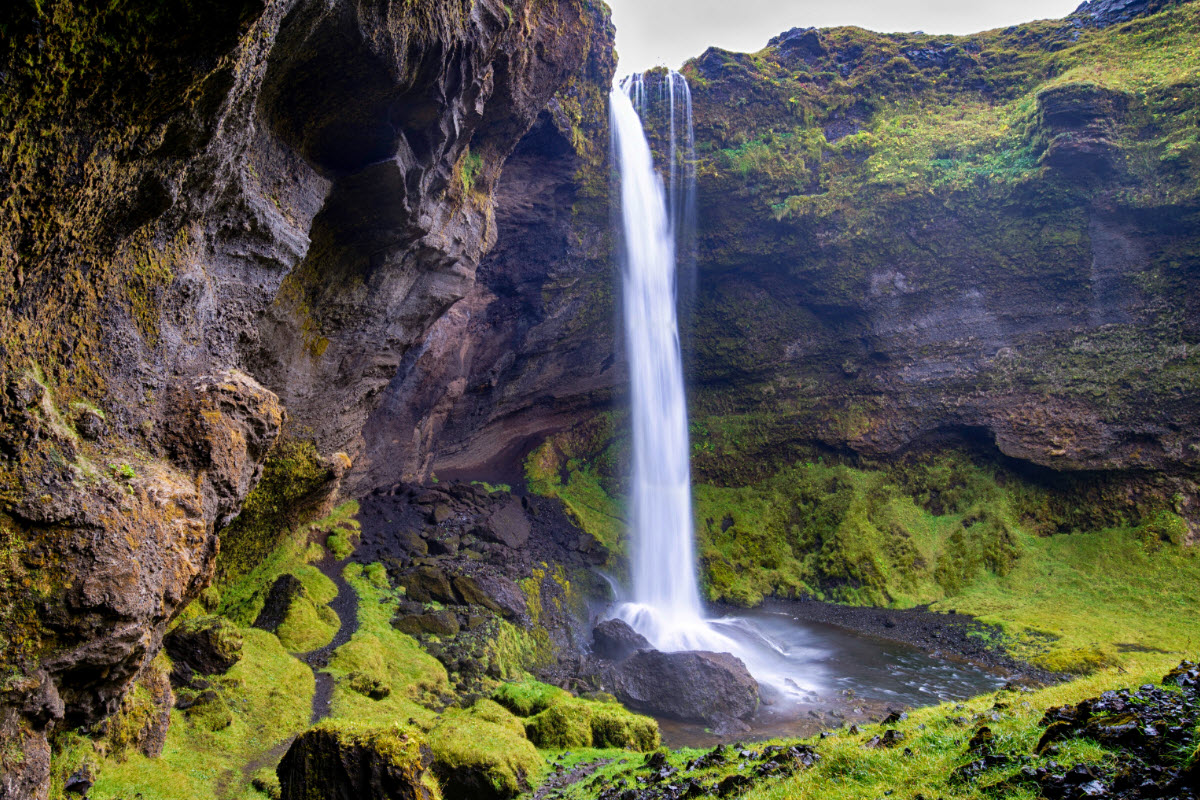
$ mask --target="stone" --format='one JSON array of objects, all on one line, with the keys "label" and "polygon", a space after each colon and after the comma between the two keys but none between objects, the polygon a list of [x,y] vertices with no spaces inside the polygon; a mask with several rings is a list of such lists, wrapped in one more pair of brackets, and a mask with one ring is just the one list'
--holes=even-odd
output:
[{"label": "stone", "polygon": [[430,565],[424,565],[400,576],[400,584],[405,588],[408,599],[423,603],[434,602],[450,604],[455,604],[456,600],[450,581],[443,570],[438,567]]},{"label": "stone", "polygon": [[593,629],[593,653],[601,658],[614,661],[619,661],[640,650],[649,650],[654,649],[649,641],[621,619],[610,619],[602,622]]},{"label": "stone", "polygon": [[168,633],[163,640],[164,648],[172,660],[175,671],[185,665],[193,672],[203,675],[223,675],[241,659],[242,639],[233,624],[221,617],[207,616],[186,620]]},{"label": "stone", "polygon": [[398,618],[392,621],[393,628],[409,635],[417,636],[426,634],[440,636],[454,636],[460,631],[460,625],[455,614],[445,610]]},{"label": "stone", "polygon": [[642,650],[601,672],[620,702],[638,711],[688,722],[709,723],[727,718],[744,719],[753,713],[759,706],[759,687],[742,662],[731,654],[696,651],[665,653],[653,650]]},{"label": "stone", "polygon": [[528,612],[528,604],[525,595],[516,583],[501,575],[484,574],[475,576],[474,580],[480,592],[490,598],[504,616],[510,619],[524,618]]},{"label": "stone", "polygon": [[485,591],[474,578],[463,575],[452,577],[452,584],[455,592],[461,602],[466,605],[477,605],[497,613],[504,613],[503,607]]},{"label": "stone", "polygon": [[503,505],[488,518],[486,525],[477,528],[475,533],[482,538],[516,549],[524,547],[531,533],[531,525],[527,515],[520,503],[514,500]]},{"label": "stone", "polygon": [[277,768],[282,800],[308,800],[312,798],[369,798],[373,800],[433,800],[433,795],[422,779],[432,763],[432,755],[428,747],[408,735],[392,729],[358,730],[326,722],[301,734],[291,745]]},{"label": "stone", "polygon": [[272,585],[263,606],[253,624],[253,627],[275,633],[285,620],[293,600],[304,591],[302,582],[294,575],[288,573],[279,577]]}]

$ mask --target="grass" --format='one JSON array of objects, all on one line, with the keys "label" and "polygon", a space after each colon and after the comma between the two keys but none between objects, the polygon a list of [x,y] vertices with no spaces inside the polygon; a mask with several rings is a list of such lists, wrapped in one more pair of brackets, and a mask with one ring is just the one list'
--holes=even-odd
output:
[{"label": "grass", "polygon": [[242,659],[218,682],[220,695],[231,712],[232,724],[216,733],[190,721],[182,712],[172,710],[170,731],[163,754],[154,760],[135,753],[123,761],[101,760],[98,781],[88,796],[96,800],[115,800],[137,796],[147,800],[258,800],[265,796],[251,787],[241,768],[266,754],[273,746],[307,727],[314,687],[311,669],[287,653],[274,635],[250,627],[241,631],[244,641]]},{"label": "grass", "polygon": [[624,552],[625,521],[622,504],[611,495],[604,485],[605,481],[593,460],[581,457],[564,458],[558,443],[551,438],[529,455],[525,467],[526,484],[531,492],[561,500],[569,514],[580,528],[594,537],[612,554],[618,555]]},{"label": "grass", "polygon": [[[1099,653],[1097,664],[1113,658],[1123,645],[1182,652],[1200,641],[1200,621],[1187,611],[1200,603],[1200,559],[1173,528],[1180,519],[1169,510],[1109,510],[1072,507],[1070,494],[1056,495],[953,453],[905,465],[869,468],[802,462],[751,488],[696,487],[696,514],[705,586],[709,598],[756,606],[765,596],[811,595],[840,602],[898,607],[932,604],[934,610],[955,610],[1003,627],[1020,644],[1017,655],[1061,666]],[[1085,506],[1092,501],[1085,496],[1074,499]],[[1043,535],[1064,526],[1065,532]]]},{"label": "grass", "polygon": [[519,721],[496,703],[482,699],[470,709],[448,709],[440,718],[427,737],[435,758],[435,773],[443,783],[463,780],[466,774],[479,773],[500,797],[514,797],[542,775],[546,767],[542,755],[525,737]]},{"label": "grass", "polygon": [[[335,685],[331,715],[335,719],[373,721],[384,724],[413,719],[421,728],[431,725],[435,715],[421,704],[435,702],[438,696],[449,692],[449,683],[445,668],[435,659],[423,650],[415,639],[392,628],[390,622],[401,596],[389,588],[381,570],[352,563],[345,568],[344,575],[358,595],[358,629],[349,641],[334,652],[326,671],[335,677]],[[373,682],[390,690],[384,699],[374,700],[358,689]]]},{"label": "grass", "polygon": [[244,625],[251,624],[261,610],[268,591],[278,577],[288,573],[295,575],[302,583],[309,598],[315,606],[324,606],[336,596],[336,586],[310,563],[319,560],[325,555],[323,549],[309,545],[311,531],[331,530],[338,531],[340,525],[358,525],[352,519],[359,509],[356,501],[350,501],[339,506],[328,516],[307,525],[302,525],[280,538],[277,546],[260,562],[243,574],[220,586],[219,614]]}]

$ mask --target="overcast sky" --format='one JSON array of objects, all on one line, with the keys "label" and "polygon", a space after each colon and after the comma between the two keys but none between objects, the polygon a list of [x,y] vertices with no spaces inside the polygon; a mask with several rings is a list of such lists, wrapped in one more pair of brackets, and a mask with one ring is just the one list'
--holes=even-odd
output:
[{"label": "overcast sky", "polygon": [[709,45],[734,51],[751,52],[762,49],[770,38],[793,27],[854,25],[882,32],[923,30],[928,33],[972,33],[1038,19],[1059,18],[1073,11],[1082,0],[847,0],[609,0],[616,29],[621,75],[663,64],[676,69],[689,58],[700,55]]}]

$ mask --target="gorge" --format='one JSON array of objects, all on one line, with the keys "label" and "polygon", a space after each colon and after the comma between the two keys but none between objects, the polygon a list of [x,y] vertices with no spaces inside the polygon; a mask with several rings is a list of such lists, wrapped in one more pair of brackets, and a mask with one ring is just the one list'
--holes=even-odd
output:
[{"label": "gorge", "polygon": [[[612,87],[616,66],[607,8],[589,1],[134,0],[97,8],[70,0],[20,3],[0,21],[0,581],[0,798],[621,797],[1081,796],[1095,782],[1112,797],[1194,796],[1197,764],[1194,667],[1197,626],[1197,255],[1200,238],[1200,5],[1175,0],[1093,0],[1068,17],[960,37],[797,27],[753,53],[708,52],[637,79],[640,117]],[[852,666],[821,675],[838,702],[815,709],[808,731],[745,731],[757,703],[735,665],[667,658],[678,623],[657,629],[621,612],[659,651],[596,627],[615,601],[606,576],[632,588],[632,600],[695,620],[733,618],[821,631]],[[639,330],[622,331],[622,250],[639,240],[656,253],[654,316],[660,351],[689,382],[660,381],[632,353]],[[628,145],[635,124],[641,169],[644,237],[614,234]],[[947,688],[891,701],[868,694],[944,670]],[[671,749],[685,722],[739,748]],[[639,553],[638,529],[676,533],[670,556]],[[697,686],[696,703],[726,710],[688,721],[672,701]],[[678,258],[679,309],[660,292]],[[647,425],[628,409],[639,402],[662,413]],[[671,582],[645,567],[672,561]],[[673,488],[645,488],[657,468]],[[1143,736],[1117,732],[1132,713]]]}]

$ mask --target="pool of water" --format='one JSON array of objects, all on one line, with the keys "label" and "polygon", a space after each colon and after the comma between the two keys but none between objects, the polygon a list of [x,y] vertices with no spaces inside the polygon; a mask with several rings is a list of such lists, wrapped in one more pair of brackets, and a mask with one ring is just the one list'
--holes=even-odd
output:
[{"label": "pool of water", "polygon": [[711,620],[713,627],[739,644],[740,655],[759,681],[763,702],[758,712],[748,721],[751,731],[717,735],[699,726],[660,719],[665,743],[671,746],[710,746],[722,741],[747,741],[784,736],[806,736],[845,724],[877,721],[887,713],[961,699],[996,690],[1006,682],[1005,678],[968,664],[951,661],[901,643],[869,636],[831,625],[800,620],[782,611],[748,611]]}]

